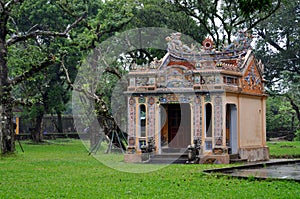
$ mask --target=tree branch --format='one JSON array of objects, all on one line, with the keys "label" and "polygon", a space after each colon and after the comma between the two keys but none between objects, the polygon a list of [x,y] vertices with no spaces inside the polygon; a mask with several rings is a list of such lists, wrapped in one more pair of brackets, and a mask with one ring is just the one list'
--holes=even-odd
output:
[{"label": "tree branch", "polygon": [[[80,17],[76,15],[62,4],[61,2],[57,2],[57,5],[65,12],[69,15],[75,18],[79,18]],[[89,30],[93,30],[93,28],[85,21],[83,21],[83,25]]]},{"label": "tree branch", "polygon": [[[211,32],[211,28],[207,25],[207,21],[205,20],[205,16],[204,18],[202,18],[198,15],[196,14],[194,10],[196,8],[188,7],[187,6],[187,1],[186,3],[185,1],[186,5],[182,5],[180,1],[179,0],[175,0],[174,2],[180,11],[182,11],[188,15],[195,18],[195,19],[199,20],[200,24],[203,25],[204,28],[211,37],[213,38],[215,44],[216,43],[217,43],[216,39],[212,31]],[[202,10],[201,8],[201,13],[202,13],[206,16],[208,15],[205,10]],[[199,13],[198,11],[197,13]]]},{"label": "tree branch", "polygon": [[38,72],[51,65],[55,63],[56,61],[55,57],[54,56],[50,56],[47,58],[42,62],[38,65],[31,66],[31,69],[12,79],[7,82],[11,85],[15,85],[22,82],[23,81],[31,77]]},{"label": "tree branch", "polygon": [[286,51],[281,47],[275,42],[265,34],[262,30],[260,32],[258,29],[258,35],[260,36],[272,46],[278,50],[278,51],[282,52]]},{"label": "tree branch", "polygon": [[107,67],[104,72],[106,72],[116,75],[120,80],[122,77],[120,73],[116,68],[112,67]]},{"label": "tree branch", "polygon": [[300,120],[300,110],[298,106],[290,96],[286,95],[285,94],[286,97],[289,101],[292,107],[296,112],[296,114],[299,122]]},{"label": "tree branch", "polygon": [[85,18],[87,14],[85,12],[81,17],[76,20],[73,24],[67,26],[65,30],[62,32],[58,32],[48,31],[38,30],[24,34],[25,35],[17,35],[13,36],[9,39],[6,41],[7,46],[14,44],[21,41],[25,41],[31,38],[33,38],[37,36],[47,36],[52,37],[50,36],[57,37],[67,37],[69,32],[79,23]]},{"label": "tree branch", "polygon": [[251,30],[253,28],[259,23],[262,21],[263,21],[268,18],[273,14],[279,9],[281,4],[281,0],[278,0],[278,2],[275,8],[269,12],[266,16],[259,18],[247,28],[247,30]]},{"label": "tree branch", "polygon": [[[68,84],[72,87],[72,89],[78,92],[82,93],[88,98],[92,100],[95,100],[98,105],[99,103],[99,106],[104,116],[109,119],[113,119],[112,115],[109,112],[109,110],[105,102],[101,97],[101,94],[100,96],[93,92],[91,92],[85,89],[74,86],[74,85],[71,80],[69,74],[68,70],[64,64],[64,62],[65,61],[61,61],[61,65],[66,75],[66,80]],[[61,59],[63,60],[63,58]]]},{"label": "tree branch", "polygon": [[[64,62],[65,61],[61,61],[61,65],[64,71],[66,76],[66,80],[69,85],[70,85],[73,90],[83,93],[90,99],[92,99],[98,101],[99,101],[99,96],[98,96],[94,93],[88,91],[82,88],[75,87],[73,83],[70,78],[68,70],[64,64]],[[61,59],[63,60],[63,58]]]},{"label": "tree branch", "polygon": [[25,1],[23,0],[12,0],[8,1],[4,6],[4,9],[10,11],[12,7],[18,3],[22,3]]},{"label": "tree branch", "polygon": [[13,99],[13,106],[15,107],[19,105],[23,106],[24,107],[30,107],[34,104],[30,101],[24,101],[24,99]]},{"label": "tree branch", "polygon": [[85,50],[92,49],[96,47],[96,42],[99,42],[102,36],[108,33],[111,33],[119,31],[123,29],[126,25],[130,23],[133,18],[132,18],[126,22],[123,23],[118,26],[114,26],[109,29],[101,31],[100,30],[100,25],[97,25],[96,30],[94,33],[96,36],[96,37],[92,39],[91,44],[89,45],[85,48],[84,48],[80,50]]}]

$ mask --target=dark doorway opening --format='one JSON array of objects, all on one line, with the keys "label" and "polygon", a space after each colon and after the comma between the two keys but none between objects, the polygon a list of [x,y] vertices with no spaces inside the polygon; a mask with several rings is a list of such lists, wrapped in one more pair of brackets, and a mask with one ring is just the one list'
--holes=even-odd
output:
[{"label": "dark doorway opening", "polygon": [[205,104],[205,119],[204,117],[205,123],[205,150],[212,150],[212,144],[213,146],[212,139],[212,105],[210,103],[206,103],[208,104]]},{"label": "dark doorway opening", "polygon": [[166,141],[167,146],[170,148],[186,148],[190,143],[191,145],[191,115],[190,104],[184,103],[180,104],[168,104],[162,105],[165,110],[166,115],[167,113],[166,119],[163,125],[162,132],[162,139]]},{"label": "dark doorway opening", "polygon": [[206,137],[212,137],[212,105],[209,103],[205,105],[205,109],[206,113],[205,111],[206,115],[205,113],[206,129]]}]

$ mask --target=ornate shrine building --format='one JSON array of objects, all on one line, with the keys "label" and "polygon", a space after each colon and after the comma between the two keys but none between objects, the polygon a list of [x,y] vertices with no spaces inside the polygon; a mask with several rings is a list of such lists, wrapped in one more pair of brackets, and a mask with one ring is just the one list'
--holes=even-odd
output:
[{"label": "ornate shrine building", "polygon": [[249,37],[244,32],[240,32],[234,43],[229,45],[221,51],[217,51],[212,40],[208,38],[203,41],[202,46],[197,49],[194,45],[190,47],[182,43],[180,33],[175,33],[167,38],[168,46],[166,55],[160,60],[156,59],[146,66],[132,65],[128,77],[129,85],[126,92],[128,99],[128,149],[125,155],[125,161],[132,162],[138,162],[142,160],[142,147],[151,143],[154,147],[153,154],[161,154],[170,149],[185,149],[193,143],[199,143],[200,163],[205,159],[212,158],[222,163],[229,163],[229,154],[238,154],[240,158],[250,161],[266,160],[270,157],[266,141],[266,95],[264,90],[263,67],[262,63],[256,59],[250,47]]}]

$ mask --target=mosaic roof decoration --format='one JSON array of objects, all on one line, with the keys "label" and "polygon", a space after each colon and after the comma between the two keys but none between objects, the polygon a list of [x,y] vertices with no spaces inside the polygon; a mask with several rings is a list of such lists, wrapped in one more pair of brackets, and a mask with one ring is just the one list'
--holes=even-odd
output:
[{"label": "mosaic roof decoration", "polygon": [[141,91],[144,89],[148,91],[158,89],[171,88],[194,89],[198,87],[194,85],[213,85],[224,83],[238,86],[248,92],[256,92],[263,93],[263,79],[262,74],[264,68],[262,62],[256,60],[251,49],[251,45],[252,37],[247,32],[239,31],[234,40],[230,45],[223,46],[221,50],[216,49],[213,40],[208,37],[203,41],[201,47],[194,44],[188,45],[181,41],[181,33],[173,33],[166,38],[167,44],[167,54],[161,59],[155,58],[150,64],[141,66],[132,64],[129,76],[131,77],[129,90]]}]

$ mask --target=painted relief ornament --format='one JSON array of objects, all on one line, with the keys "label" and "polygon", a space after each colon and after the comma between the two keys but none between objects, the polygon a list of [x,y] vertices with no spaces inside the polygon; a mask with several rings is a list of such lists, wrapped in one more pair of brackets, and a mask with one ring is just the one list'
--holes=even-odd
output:
[{"label": "painted relief ornament", "polygon": [[131,106],[135,104],[135,100],[132,96],[129,100],[129,105],[131,105]]},{"label": "painted relief ornament", "polygon": [[228,45],[228,46],[223,49],[226,51],[241,51],[245,49],[249,49],[251,47],[252,37],[249,33],[245,31],[239,30],[237,36],[237,38],[233,41],[234,42]]},{"label": "painted relief ornament", "polygon": [[152,97],[151,96],[148,100],[148,102],[151,106],[152,105],[155,103],[155,99]]},{"label": "painted relief ornament", "polygon": [[185,44],[184,45],[180,39],[181,35],[182,34],[178,32],[176,33],[172,33],[171,36],[166,37],[166,41],[168,41],[168,50],[171,51],[184,52],[188,53],[192,53],[196,47],[192,44],[190,47]]}]

